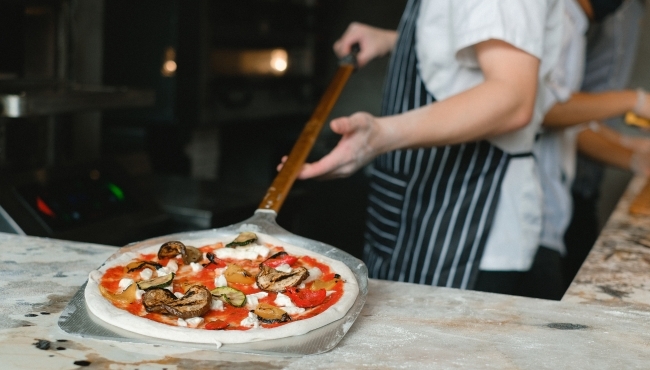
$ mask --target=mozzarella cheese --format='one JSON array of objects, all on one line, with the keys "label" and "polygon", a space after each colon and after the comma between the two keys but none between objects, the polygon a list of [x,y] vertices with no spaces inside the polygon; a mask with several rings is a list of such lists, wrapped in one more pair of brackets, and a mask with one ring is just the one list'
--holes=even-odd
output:
[{"label": "mozzarella cheese", "polygon": [[175,260],[171,260],[167,263],[166,268],[168,269],[172,272],[177,272],[178,270],[178,265],[176,261]]},{"label": "mozzarella cheese", "polygon": [[255,328],[259,328],[259,321],[257,317],[254,313],[250,312],[249,312],[247,317],[240,322],[240,326]]},{"label": "mozzarella cheese", "polygon": [[128,278],[122,278],[118,284],[118,285],[121,290],[124,290],[130,286],[134,282],[132,279]]},{"label": "mozzarella cheese", "polygon": [[144,280],[150,280],[153,274],[153,271],[147,268],[146,268],[139,272],[140,277]]},{"label": "mozzarella cheese", "polygon": [[227,281],[224,275],[220,275],[219,277],[215,278],[214,283],[216,288],[217,287],[222,287],[227,286]]},{"label": "mozzarella cheese", "polygon": [[247,246],[234,248],[220,248],[215,251],[217,258],[222,259],[245,259],[254,260],[258,258],[258,256],[265,258],[269,255],[270,249],[264,246],[260,245],[255,245],[251,246]]}]

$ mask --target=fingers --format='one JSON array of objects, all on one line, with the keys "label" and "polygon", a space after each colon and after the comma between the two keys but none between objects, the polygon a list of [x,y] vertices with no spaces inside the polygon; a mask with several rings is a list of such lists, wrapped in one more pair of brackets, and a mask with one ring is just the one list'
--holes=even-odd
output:
[{"label": "fingers", "polygon": [[383,49],[392,48],[390,44],[393,42],[389,34],[384,31],[378,29],[361,23],[353,22],[348,27],[339,40],[334,43],[333,48],[336,55],[340,58],[350,54],[353,44],[359,44],[360,50],[356,57],[358,67],[362,67],[376,57],[384,54],[388,51]]}]

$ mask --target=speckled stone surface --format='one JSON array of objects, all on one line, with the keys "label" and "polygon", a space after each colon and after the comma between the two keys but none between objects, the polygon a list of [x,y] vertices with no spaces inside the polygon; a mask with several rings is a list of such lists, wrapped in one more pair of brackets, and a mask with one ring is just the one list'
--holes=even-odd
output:
[{"label": "speckled stone surface", "polygon": [[374,280],[370,280],[367,301],[358,319],[337,347],[324,354],[294,358],[231,353],[221,351],[116,342],[81,338],[62,331],[57,324],[60,314],[89,273],[117,250],[113,247],[47,239],[0,234],[0,368],[5,369],[181,369],[217,368],[224,369],[324,369],[357,368],[451,369],[458,368],[481,369],[635,369],[646,369],[650,360],[650,240],[645,231],[650,229],[650,218],[633,218],[626,213],[629,203],[644,184],[644,179],[636,178],[632,182],[576,280],[561,302]]},{"label": "speckled stone surface", "polygon": [[592,250],[569,289],[565,294],[562,300],[566,302],[586,303],[602,306],[617,307],[632,306],[642,310],[650,310],[650,216],[634,216],[629,214],[629,208],[630,204],[643,187],[647,180],[642,177],[635,177],[629,184],[627,189],[607,223]]}]

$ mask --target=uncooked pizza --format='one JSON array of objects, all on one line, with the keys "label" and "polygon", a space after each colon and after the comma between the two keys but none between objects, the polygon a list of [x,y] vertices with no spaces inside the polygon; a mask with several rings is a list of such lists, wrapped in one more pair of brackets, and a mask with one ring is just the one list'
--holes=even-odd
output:
[{"label": "uncooked pizza", "polygon": [[111,325],[140,334],[163,339],[197,343],[242,343],[300,335],[343,318],[358,296],[358,286],[354,275],[344,263],[319,254],[281,241],[268,235],[247,231],[236,234],[198,240],[171,240],[164,243],[118,254],[116,258],[110,259],[98,270],[91,272],[85,291],[87,306],[94,315]]}]

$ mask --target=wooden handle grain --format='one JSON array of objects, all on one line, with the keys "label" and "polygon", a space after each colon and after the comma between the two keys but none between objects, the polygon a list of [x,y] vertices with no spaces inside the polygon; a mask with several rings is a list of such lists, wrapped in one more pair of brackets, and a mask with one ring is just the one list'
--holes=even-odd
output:
[{"label": "wooden handle grain", "polygon": [[310,118],[303,129],[297,141],[294,145],[282,169],[278,173],[259,206],[257,210],[272,210],[278,213],[299,173],[321,130],[339,96],[350,76],[354,70],[354,66],[349,64],[345,64],[340,66]]}]

